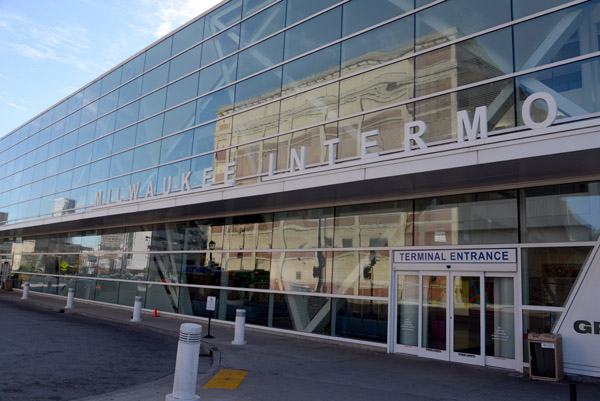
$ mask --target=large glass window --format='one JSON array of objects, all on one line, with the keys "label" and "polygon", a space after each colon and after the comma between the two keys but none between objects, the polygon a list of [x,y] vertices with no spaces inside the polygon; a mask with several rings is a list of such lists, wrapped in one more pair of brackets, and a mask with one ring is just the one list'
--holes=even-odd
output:
[{"label": "large glass window", "polygon": [[[117,87],[121,82],[121,78],[122,68],[118,68],[108,74],[102,78],[101,89],[101,94],[105,94]],[[82,100],[82,95],[83,94],[79,93],[69,100],[69,112],[72,112],[71,106],[75,103],[71,100],[78,96]]]},{"label": "large glass window", "polygon": [[269,35],[282,29],[285,25],[285,1],[283,1],[246,20],[241,25],[241,31],[240,48],[247,46]]},{"label": "large glass window", "polygon": [[437,45],[442,42],[452,40],[507,22],[511,21],[511,7],[510,0],[455,0],[444,2],[422,11],[416,14],[416,49],[420,50]]},{"label": "large glass window", "polygon": [[171,54],[172,36],[169,37],[154,46],[146,51],[144,70],[145,72],[152,68],[169,58]]},{"label": "large glass window", "polygon": [[334,247],[338,248],[361,247],[398,247],[412,245],[412,201],[393,201],[389,202],[337,207],[335,211],[335,218]]},{"label": "large glass window", "polygon": [[235,81],[236,77],[237,63],[237,55],[235,55],[210,66],[200,72],[200,77],[198,94],[200,95]]},{"label": "large glass window", "polygon": [[524,216],[521,216],[522,225],[522,242],[559,242],[582,241],[595,241],[600,233],[600,182],[558,185],[553,186],[528,188],[523,191],[525,205]]},{"label": "large glass window", "polygon": [[286,25],[288,26],[293,24],[328,7],[338,2],[338,0],[287,0],[287,10]]},{"label": "large glass window", "polygon": [[340,45],[335,45],[324,49],[288,63],[283,66],[283,86],[284,94],[301,88],[305,88],[321,82],[325,79],[336,78],[339,74]]},{"label": "large glass window", "polygon": [[238,110],[261,102],[279,96],[281,89],[281,77],[282,69],[280,67],[275,69],[267,71],[261,74],[241,82],[236,85],[235,100],[235,109]]},{"label": "large glass window", "polygon": [[[292,149],[299,151],[303,145],[306,147],[306,164],[309,166],[316,163],[323,163],[328,161],[328,152],[324,151],[323,142],[330,139],[335,139],[337,136],[337,123],[331,123],[312,127],[287,134],[278,136],[276,146],[277,155],[276,164],[276,170],[289,170],[290,166],[290,156]],[[273,144],[272,140],[266,140],[264,144],[265,153],[271,153]]]},{"label": "large glass window", "polygon": [[137,126],[132,126],[116,132],[112,135],[113,139],[113,152],[116,153],[134,146],[135,144],[135,138],[136,134]]},{"label": "large glass window", "polygon": [[205,66],[232,53],[239,49],[239,38],[240,26],[236,25],[203,43],[201,65]]},{"label": "large glass window", "polygon": [[166,135],[179,131],[194,125],[195,118],[196,102],[193,101],[180,106],[165,113],[163,133]]},{"label": "large glass window", "polygon": [[134,150],[133,165],[132,169],[135,171],[141,169],[149,167],[155,165],[155,161],[159,159],[160,153],[160,149],[161,143],[158,141],[139,147]]},{"label": "large glass window", "polygon": [[522,17],[539,12],[564,4],[566,2],[563,0],[513,0],[513,7],[514,19],[522,18]]},{"label": "large glass window", "polygon": [[191,131],[187,131],[170,137],[169,137],[162,140],[162,144],[160,156],[160,164],[165,163],[183,158],[191,155],[193,135]]},{"label": "large glass window", "polygon": [[329,293],[331,289],[332,259],[332,252],[322,251],[284,251],[271,253],[271,278],[273,290],[304,292]]},{"label": "large glass window", "polygon": [[198,80],[200,74],[196,73],[189,76],[169,85],[167,90],[166,109],[184,102],[197,96]]},{"label": "large glass window", "polygon": [[423,54],[415,58],[415,77],[416,81],[415,96],[417,97],[492,78],[512,72],[512,38],[510,28],[498,31]]},{"label": "large glass window", "polygon": [[413,97],[413,85],[414,69],[412,60],[406,60],[392,64],[349,78],[342,80],[340,84],[340,116],[344,116],[352,114],[366,111],[405,100],[408,100]]},{"label": "large glass window", "polygon": [[143,119],[152,115],[165,109],[165,104],[167,88],[163,88],[141,99],[140,102],[139,119]]},{"label": "large glass window", "polygon": [[[517,70],[532,68],[541,65],[566,59],[598,51],[599,47],[597,26],[600,20],[600,1],[592,1],[519,24],[514,27],[515,43],[515,63]],[[549,2],[544,1],[544,7]],[[530,2],[521,1],[522,4]]]},{"label": "large glass window", "polygon": [[137,131],[135,143],[137,145],[144,143],[162,136],[163,128],[164,113],[139,123],[137,127]]},{"label": "large glass window", "polygon": [[592,248],[588,247],[558,247],[554,248],[527,248],[522,250],[523,296],[523,305],[563,307],[584,264]]},{"label": "large glass window", "polygon": [[[389,251],[338,251],[334,252],[333,259],[332,292],[350,295],[388,297],[389,269]],[[378,243],[382,244],[386,241],[384,239]]]},{"label": "large glass window", "polygon": [[271,3],[275,1],[276,0],[244,0],[243,5],[242,18],[245,18]]},{"label": "large glass window", "polygon": [[343,5],[343,36],[349,35],[404,13],[413,9],[414,5],[414,0],[382,0],[378,1],[376,7],[371,0],[353,0]]},{"label": "large glass window", "polygon": [[408,104],[343,120],[338,123],[338,137],[342,140],[337,146],[337,158],[341,159],[361,156],[361,133],[376,130],[378,131],[378,135],[374,135],[370,140],[377,140],[377,145],[369,149],[367,153],[391,150],[400,150],[404,145],[404,124],[413,121],[414,111],[414,104]]},{"label": "large glass window", "polygon": [[[145,53],[142,53],[122,66],[122,75],[121,80],[123,83],[128,81],[131,79],[136,77],[142,73],[144,69]],[[88,98],[87,88],[84,94],[84,99]],[[89,97],[90,101],[96,97]]]},{"label": "large glass window", "polygon": [[170,66],[169,69],[169,81],[172,81],[193,71],[200,67],[201,46],[199,45],[174,58],[169,62]]},{"label": "large glass window", "polygon": [[289,59],[328,43],[340,38],[341,34],[341,8],[339,7],[312,19],[286,31],[285,36],[285,60]]},{"label": "large glass window", "polygon": [[342,42],[342,74],[350,73],[371,67],[378,64],[397,58],[414,51],[414,16],[406,17],[349,39]]},{"label": "large glass window", "polygon": [[241,19],[242,4],[242,0],[233,0],[216,9],[205,17],[204,36],[206,38],[228,27]]},{"label": "large glass window", "polygon": [[487,106],[488,131],[492,131],[515,126],[513,84],[513,80],[504,80],[467,89],[454,93],[438,96],[415,103],[415,119],[425,122],[427,126],[427,132],[422,136],[426,143],[432,143],[436,141],[442,141],[453,140],[457,134],[456,114],[460,110],[465,110],[472,114],[478,106]]},{"label": "large glass window", "polygon": [[202,40],[203,38],[204,22],[204,18],[200,18],[202,19],[197,20],[179,31],[173,35],[172,53],[170,54],[174,55],[186,49],[190,46]]},{"label": "large glass window", "polygon": [[220,90],[197,100],[196,120],[195,123],[200,124],[219,118],[232,113],[233,109],[234,95],[235,87],[231,86]]},{"label": "large glass window", "polygon": [[148,93],[164,85],[168,82],[169,67],[169,63],[166,63],[144,74],[143,79],[142,94]]},{"label": "large glass window", "polygon": [[513,189],[508,191],[488,192],[464,195],[456,195],[415,200],[414,229],[414,245],[445,245],[518,243],[517,193]]},{"label": "large glass window", "polygon": [[238,69],[237,74],[238,79],[240,79],[272,66],[281,62],[283,57],[283,33],[274,37],[262,42],[239,53]]},{"label": "large glass window", "polygon": [[224,236],[221,249],[243,250],[270,249],[273,233],[273,218],[271,213],[266,214],[262,214],[246,216],[231,217],[226,219],[224,230]]},{"label": "large glass window", "polygon": [[[540,92],[546,92],[551,93],[557,104],[558,110],[557,118],[580,116],[600,111],[600,102],[596,94],[600,87],[600,77],[594,72],[600,70],[600,58],[591,59],[521,76],[516,79],[519,105],[518,109],[519,125],[523,125],[522,119],[521,106],[524,100],[533,93]],[[547,111],[545,102],[535,102],[532,107],[531,115],[535,122],[546,119]]]},{"label": "large glass window", "polygon": [[238,114],[233,117],[233,127],[232,144],[240,144],[269,135],[277,133],[279,114],[279,102],[274,102],[267,105],[254,108]]},{"label": "large glass window", "polygon": [[315,209],[275,213],[275,218],[273,228],[273,249],[279,249],[325,248],[332,246],[333,230],[333,208],[325,208],[323,209]]},{"label": "large glass window", "polygon": [[332,304],[332,311],[337,311],[335,314],[335,336],[383,343],[387,343],[387,325],[388,307],[387,302],[378,300],[350,299],[334,299],[331,300]]},{"label": "large glass window", "polygon": [[142,85],[142,78],[140,77],[124,85],[119,89],[118,94],[119,92],[118,106],[121,106],[137,98],[141,95]]}]

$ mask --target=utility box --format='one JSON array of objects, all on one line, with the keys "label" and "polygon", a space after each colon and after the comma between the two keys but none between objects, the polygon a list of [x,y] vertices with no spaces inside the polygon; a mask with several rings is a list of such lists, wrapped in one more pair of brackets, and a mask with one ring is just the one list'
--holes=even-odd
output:
[{"label": "utility box", "polygon": [[562,339],[560,334],[552,334],[546,333],[542,334],[530,333],[528,335],[529,363],[529,375],[531,380],[558,381],[563,380],[563,364]]}]

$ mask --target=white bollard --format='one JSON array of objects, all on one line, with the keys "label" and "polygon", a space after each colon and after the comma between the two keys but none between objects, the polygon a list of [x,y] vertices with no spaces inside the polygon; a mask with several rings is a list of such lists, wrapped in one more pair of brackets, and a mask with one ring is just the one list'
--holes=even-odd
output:
[{"label": "white bollard", "polygon": [[24,283],[22,298],[23,300],[27,300],[28,298],[29,293],[29,289],[30,283],[28,282],[26,283]]},{"label": "white bollard", "polygon": [[180,327],[180,333],[177,352],[173,391],[171,394],[166,395],[165,401],[196,401],[201,400],[199,396],[195,395],[195,391],[197,378],[202,329],[201,325],[190,323],[183,323]]},{"label": "white bollard", "polygon": [[142,297],[140,296],[136,296],[135,299],[134,305],[133,316],[131,320],[133,322],[141,322],[141,317]]},{"label": "white bollard", "polygon": [[73,309],[73,304],[75,292],[75,289],[73,288],[69,288],[68,293],[67,303],[64,309]]},{"label": "white bollard", "polygon": [[244,337],[245,323],[246,309],[237,309],[236,311],[235,328],[234,339],[231,344],[238,345],[242,345],[246,344]]}]

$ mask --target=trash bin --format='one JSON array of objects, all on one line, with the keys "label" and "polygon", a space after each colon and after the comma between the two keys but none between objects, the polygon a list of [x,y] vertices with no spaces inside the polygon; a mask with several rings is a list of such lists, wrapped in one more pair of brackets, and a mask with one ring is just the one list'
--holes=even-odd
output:
[{"label": "trash bin", "polygon": [[562,339],[560,334],[552,334],[546,333],[542,334],[530,333],[528,335],[529,363],[529,375],[531,380],[559,381],[563,379],[563,366],[562,343]]}]

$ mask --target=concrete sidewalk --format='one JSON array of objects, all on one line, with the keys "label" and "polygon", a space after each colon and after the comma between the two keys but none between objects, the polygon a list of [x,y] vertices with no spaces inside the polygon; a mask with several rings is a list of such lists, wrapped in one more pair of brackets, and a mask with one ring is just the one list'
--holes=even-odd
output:
[{"label": "concrete sidewalk", "polygon": [[[569,379],[559,383],[530,381],[528,377],[517,372],[438,361],[408,356],[386,354],[384,349],[376,347],[363,347],[305,339],[299,336],[274,334],[248,328],[246,332],[246,345],[231,345],[234,335],[233,326],[212,321],[211,334],[216,338],[203,340],[203,354],[211,353],[212,357],[201,358],[196,393],[204,400],[344,400],[491,400],[569,400]],[[186,316],[175,316],[164,314],[154,317],[148,312],[142,313],[142,323],[130,323],[132,308],[119,308],[107,305],[93,304],[76,300],[74,309],[66,312],[134,326],[144,330],[153,330],[177,336],[182,322],[201,323],[205,335],[207,331],[207,320]],[[157,381],[107,394],[85,398],[86,401],[164,401],[166,393],[172,393],[173,375]],[[2,293],[2,298],[59,311],[66,305],[66,297],[53,297],[31,292],[29,301],[21,300],[21,291]],[[248,372],[238,388],[233,390],[201,387],[222,369],[242,370]],[[597,381],[586,380],[576,383],[578,400],[600,401],[600,386]]]}]

